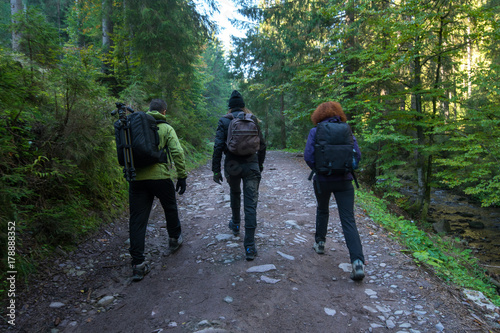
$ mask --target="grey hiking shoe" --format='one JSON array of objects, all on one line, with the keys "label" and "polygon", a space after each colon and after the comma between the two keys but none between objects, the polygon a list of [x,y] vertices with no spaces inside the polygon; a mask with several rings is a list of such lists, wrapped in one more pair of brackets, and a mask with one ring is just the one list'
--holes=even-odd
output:
[{"label": "grey hiking shoe", "polygon": [[174,253],[175,252],[179,249],[183,242],[182,234],[177,238],[169,238],[169,247],[170,253]]},{"label": "grey hiking shoe", "polygon": [[151,269],[148,262],[143,262],[143,263],[131,266],[133,270],[132,281],[139,281],[143,279],[145,275],[149,273]]},{"label": "grey hiking shoe", "polygon": [[364,265],[361,260],[357,259],[352,264],[352,271],[350,275],[350,278],[355,281],[361,281],[365,277],[364,266]]},{"label": "grey hiking shoe", "polygon": [[234,236],[238,236],[240,233],[240,224],[237,224],[232,221],[234,220],[230,220],[229,225],[229,227],[233,233]]},{"label": "grey hiking shoe", "polygon": [[325,242],[323,241],[318,241],[320,242],[315,242],[313,248],[316,252],[316,253],[320,254],[324,254],[325,253],[324,248],[325,250]]}]

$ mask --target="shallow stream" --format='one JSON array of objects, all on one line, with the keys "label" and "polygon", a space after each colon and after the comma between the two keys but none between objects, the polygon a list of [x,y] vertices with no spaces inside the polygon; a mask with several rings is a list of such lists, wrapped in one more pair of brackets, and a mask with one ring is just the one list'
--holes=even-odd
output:
[{"label": "shallow stream", "polygon": [[500,208],[486,208],[474,203],[469,202],[465,196],[456,195],[444,190],[436,190],[432,193],[432,197],[429,218],[430,222],[438,222],[440,221],[449,222],[451,229],[450,235],[455,235],[463,239],[470,249],[472,249],[474,254],[489,271],[500,277]]}]

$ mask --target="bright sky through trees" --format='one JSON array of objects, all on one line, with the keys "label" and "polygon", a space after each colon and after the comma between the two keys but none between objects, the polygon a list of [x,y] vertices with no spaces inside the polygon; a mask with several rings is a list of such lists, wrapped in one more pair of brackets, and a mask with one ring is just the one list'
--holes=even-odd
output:
[{"label": "bright sky through trees", "polygon": [[[219,32],[217,36],[222,42],[227,53],[232,47],[231,44],[231,36],[240,37],[245,37],[245,32],[232,24],[230,21],[232,19],[237,19],[241,20],[245,19],[243,16],[237,13],[237,9],[235,5],[232,0],[217,0],[218,4],[219,12],[211,14],[211,18],[219,27]],[[206,8],[206,2],[202,0],[196,0],[195,3],[202,14],[208,12]]]}]

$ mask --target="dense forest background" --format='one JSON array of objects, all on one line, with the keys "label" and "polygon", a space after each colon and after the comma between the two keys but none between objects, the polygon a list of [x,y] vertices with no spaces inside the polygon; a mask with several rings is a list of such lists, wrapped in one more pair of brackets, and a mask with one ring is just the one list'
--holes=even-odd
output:
[{"label": "dense forest background", "polygon": [[[302,150],[311,125],[310,114],[320,102],[334,100],[342,103],[363,152],[360,177],[365,185],[403,208],[422,223],[426,221],[433,187],[445,187],[465,193],[486,207],[500,205],[500,0],[419,0],[375,1],[345,0],[262,1],[236,0],[247,20],[239,23],[246,29],[246,37],[233,39],[233,50],[225,50],[216,36],[217,26],[210,19],[209,12],[217,9],[217,1],[205,0],[203,13],[192,0],[11,0],[0,2],[0,242],[5,245],[8,220],[17,222],[19,267],[27,273],[35,266],[32,258],[48,253],[58,246],[71,246],[84,235],[126,210],[127,185],[117,164],[111,113],[115,102],[123,102],[135,109],[146,110],[151,98],[163,98],[168,104],[167,120],[176,130],[192,165],[210,156],[212,138],[219,116],[226,112],[227,99],[232,89],[237,88],[243,93],[248,106],[262,121],[263,131],[271,148]],[[411,187],[416,194],[413,199],[402,195],[400,189]],[[4,259],[6,249],[2,248],[0,254]]]}]

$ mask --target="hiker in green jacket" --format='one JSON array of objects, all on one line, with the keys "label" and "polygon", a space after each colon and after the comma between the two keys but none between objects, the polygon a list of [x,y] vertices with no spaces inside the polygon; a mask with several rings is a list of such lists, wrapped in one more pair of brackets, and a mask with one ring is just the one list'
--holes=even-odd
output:
[{"label": "hiker in green jacket", "polygon": [[[150,267],[144,256],[146,229],[154,198],[158,198],[164,210],[167,230],[169,237],[169,247],[171,254],[180,248],[182,243],[181,226],[179,218],[175,192],[181,195],[185,192],[187,175],[186,170],[184,153],[174,129],[166,123],[158,123],[158,132],[160,140],[159,148],[167,147],[169,152],[169,163],[157,163],[136,169],[136,179],[129,183],[129,195],[130,217],[129,227],[130,247],[129,251],[132,258],[133,276],[133,281],[140,281],[150,271]],[[166,120],[165,116],[167,107],[166,102],[160,99],[153,99],[150,104],[150,111],[146,112],[158,120]],[[177,182],[175,188],[172,180],[177,176]]]}]

